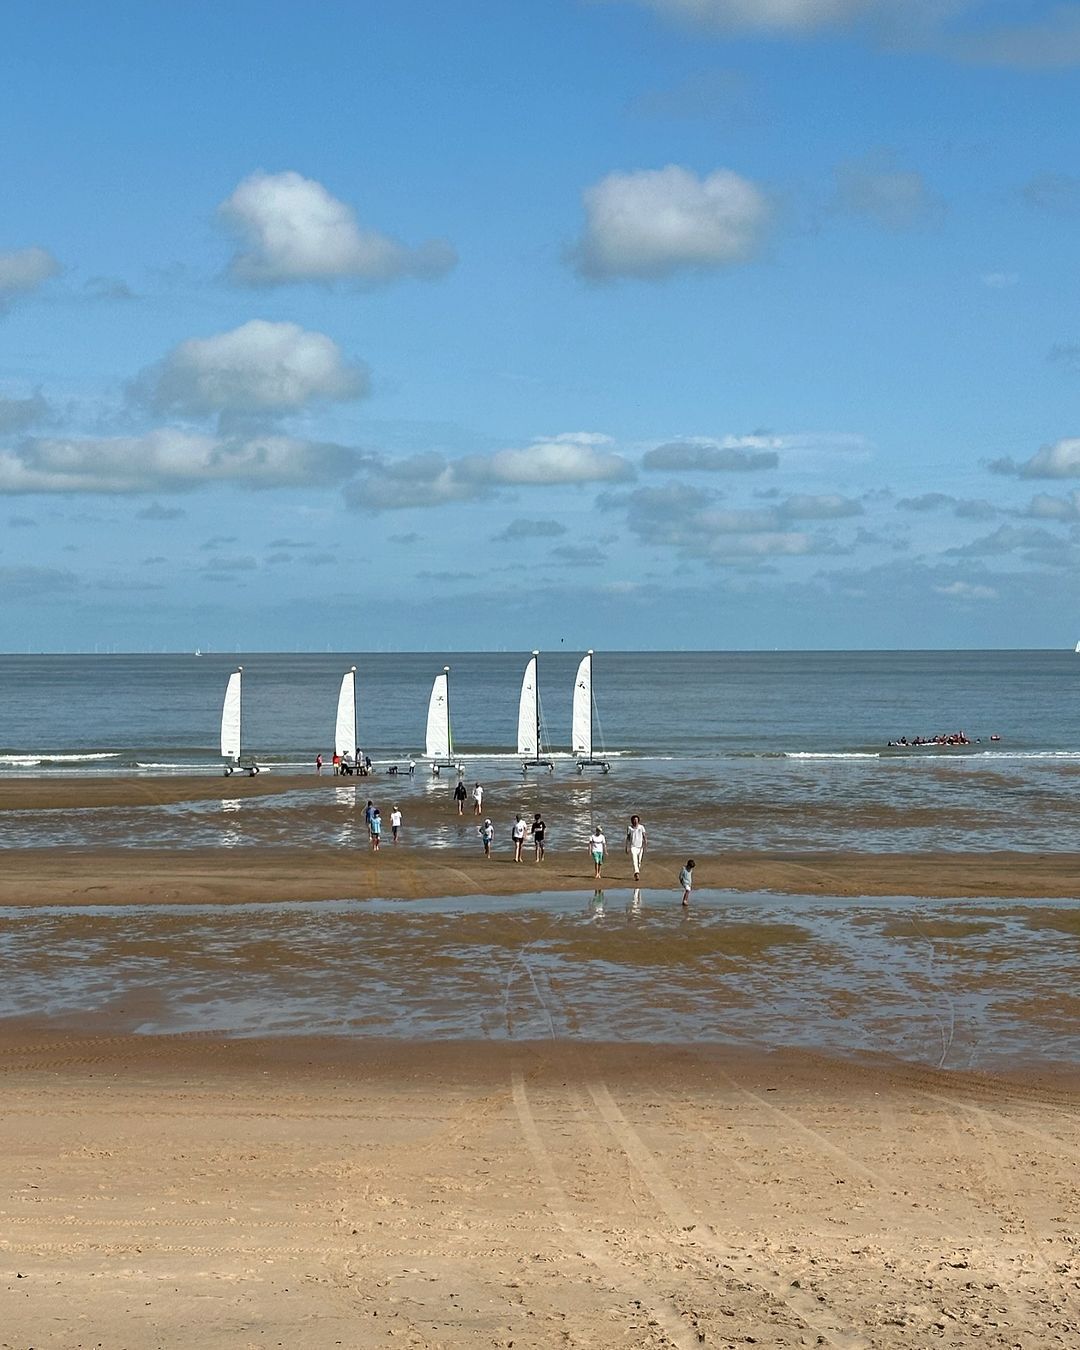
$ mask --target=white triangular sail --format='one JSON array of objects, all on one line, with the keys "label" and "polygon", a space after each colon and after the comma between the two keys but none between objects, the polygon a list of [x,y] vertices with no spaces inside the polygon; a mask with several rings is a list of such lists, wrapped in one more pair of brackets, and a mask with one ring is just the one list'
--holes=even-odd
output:
[{"label": "white triangular sail", "polygon": [[221,723],[221,755],[231,762],[239,762],[241,751],[241,731],[242,667],[230,675],[223,704]]},{"label": "white triangular sail", "polygon": [[355,692],[355,675],[356,667],[352,667],[342,678],[339,694],[336,719],[334,746],[335,753],[341,756],[348,752],[351,756],[357,749],[356,705]]},{"label": "white triangular sail", "polygon": [[537,654],[533,654],[526,666],[522,683],[519,705],[517,751],[519,755],[537,758],[540,752],[539,741],[539,728],[537,674]]},{"label": "white triangular sail", "polygon": [[572,748],[574,753],[588,759],[592,759],[593,749],[592,710],[592,650],[580,662],[576,676],[573,698],[572,725]]},{"label": "white triangular sail", "polygon": [[449,667],[435,677],[429,702],[426,733],[426,757],[436,761],[449,759],[452,752],[452,747],[449,718],[449,690],[448,679]]}]

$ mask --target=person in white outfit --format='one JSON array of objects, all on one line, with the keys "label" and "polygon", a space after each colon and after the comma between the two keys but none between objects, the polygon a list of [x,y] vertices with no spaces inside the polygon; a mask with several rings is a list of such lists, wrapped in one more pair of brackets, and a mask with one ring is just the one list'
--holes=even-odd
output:
[{"label": "person in white outfit", "polygon": [[643,861],[647,848],[647,833],[637,814],[631,816],[626,835],[625,852],[630,854],[635,881],[639,881]]},{"label": "person in white outfit", "polygon": [[472,794],[474,805],[474,814],[478,816],[482,815],[482,807],[484,791],[483,787],[477,782],[474,787]]}]

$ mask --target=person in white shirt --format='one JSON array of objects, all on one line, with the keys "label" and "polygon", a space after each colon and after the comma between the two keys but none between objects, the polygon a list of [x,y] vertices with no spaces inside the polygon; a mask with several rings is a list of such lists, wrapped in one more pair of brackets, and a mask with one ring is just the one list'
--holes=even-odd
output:
[{"label": "person in white shirt", "polygon": [[474,787],[472,794],[474,805],[474,813],[478,816],[482,814],[482,806],[484,791],[483,787],[477,782]]},{"label": "person in white shirt", "polygon": [[520,814],[517,814],[512,829],[512,839],[514,847],[514,861],[519,863],[523,861],[522,851],[527,832],[527,827]]},{"label": "person in white shirt", "polygon": [[392,840],[395,844],[399,838],[399,833],[402,823],[402,813],[396,805],[391,812],[390,820],[392,835]]},{"label": "person in white shirt", "polygon": [[679,883],[683,886],[682,906],[686,907],[689,905],[693,882],[693,873],[695,866],[695,861],[692,859],[687,861],[685,865],[681,870],[679,874]]},{"label": "person in white shirt", "polygon": [[483,844],[484,852],[485,856],[489,859],[491,858],[491,847],[495,833],[494,826],[491,820],[487,817],[481,826],[477,827]]},{"label": "person in white shirt", "polygon": [[597,880],[601,877],[602,867],[606,852],[607,841],[600,824],[595,824],[589,841],[589,846],[594,866],[594,876]]},{"label": "person in white shirt", "polygon": [[626,835],[625,852],[630,854],[635,881],[640,880],[641,867],[647,848],[647,836],[645,828],[641,823],[640,817],[636,814],[631,816]]}]

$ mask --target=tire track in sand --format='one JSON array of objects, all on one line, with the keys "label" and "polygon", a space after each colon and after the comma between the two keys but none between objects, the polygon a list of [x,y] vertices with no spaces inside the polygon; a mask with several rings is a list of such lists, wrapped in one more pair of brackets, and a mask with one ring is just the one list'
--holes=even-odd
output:
[{"label": "tire track in sand", "polygon": [[870,1344],[855,1331],[838,1325],[835,1313],[822,1317],[828,1311],[818,1300],[798,1291],[787,1276],[768,1276],[750,1260],[733,1249],[697,1211],[690,1207],[620,1108],[604,1082],[591,1081],[586,1085],[597,1112],[668,1219],[686,1234],[692,1243],[705,1249],[741,1279],[768,1294],[789,1309],[797,1319],[826,1343],[840,1350],[865,1350]]},{"label": "tire track in sand", "polygon": [[[572,1240],[578,1253],[597,1269],[602,1277],[611,1287],[639,1305],[646,1303],[640,1296],[645,1291],[638,1272],[629,1270],[611,1257],[603,1240],[583,1228],[574,1215],[569,1198],[557,1175],[530,1104],[523,1075],[516,1070],[512,1075],[512,1096],[523,1137],[536,1168],[545,1204],[561,1230]],[[698,1332],[689,1330],[678,1309],[651,1290],[643,1312],[659,1326],[669,1342],[680,1350],[698,1350],[700,1343]]]}]

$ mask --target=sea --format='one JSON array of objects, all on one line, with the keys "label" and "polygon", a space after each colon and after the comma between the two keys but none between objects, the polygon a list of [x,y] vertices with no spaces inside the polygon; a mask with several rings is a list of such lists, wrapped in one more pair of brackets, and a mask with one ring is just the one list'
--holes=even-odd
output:
[{"label": "sea", "polygon": [[[604,785],[610,813],[687,802],[680,838],[688,845],[721,848],[988,849],[1075,850],[1080,816],[1080,657],[1070,651],[754,652],[597,652],[594,657],[595,748],[612,766]],[[358,740],[378,772],[416,758],[418,787],[430,787],[422,756],[428,699],[434,677],[448,664],[455,755],[468,777],[489,781],[521,773],[515,743],[520,683],[529,653],[334,653],[0,655],[0,776],[58,776],[220,774],[219,727],[225,685],[238,664],[244,667],[243,749],[271,773],[308,772],[318,751],[329,760],[341,675],[357,667]],[[543,735],[559,777],[577,774],[569,749],[572,694],[580,652],[559,649],[539,656]],[[159,809],[144,842],[167,845],[222,843],[219,808],[200,829],[199,811]],[[289,835],[280,799],[272,818],[255,803],[237,808],[248,824],[241,841],[264,844]],[[967,746],[890,748],[889,741],[963,732]],[[77,812],[54,824],[53,843],[83,843]],[[0,847],[34,843],[20,834],[18,813],[8,813]],[[585,833],[595,798],[580,803]],[[133,816],[129,839],[144,839]]]}]

